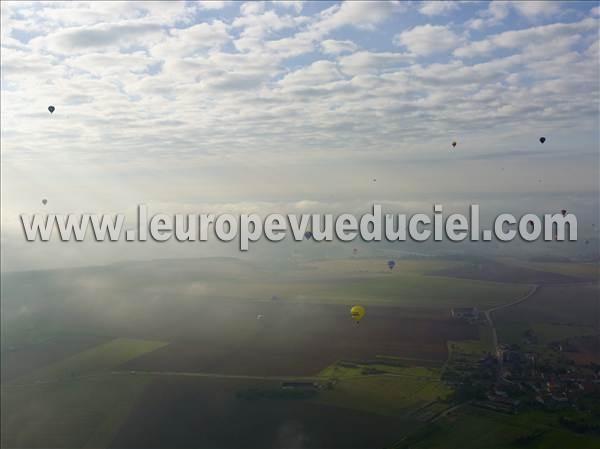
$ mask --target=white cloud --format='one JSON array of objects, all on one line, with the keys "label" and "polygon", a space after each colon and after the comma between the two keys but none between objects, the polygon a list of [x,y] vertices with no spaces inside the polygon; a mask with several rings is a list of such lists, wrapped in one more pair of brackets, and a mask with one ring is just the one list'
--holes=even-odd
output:
[{"label": "white cloud", "polygon": [[273,1],[274,5],[279,7],[291,9],[295,11],[296,13],[300,13],[303,9],[304,1],[300,0],[277,0]]},{"label": "white cloud", "polygon": [[[590,17],[575,23],[557,23],[552,16],[544,16],[542,25],[526,27],[521,19],[517,30],[506,20],[500,33],[482,30],[477,41],[469,41],[468,23],[447,25],[407,25],[415,15],[399,16],[405,4],[358,2],[335,5],[320,12],[266,2],[207,13],[197,11],[203,6],[180,3],[168,13],[144,4],[55,4],[36,6],[2,5],[3,162],[32,171],[30,161],[39,161],[35,167],[49,167],[69,179],[76,164],[99,162],[107,173],[125,176],[139,167],[149,173],[181,173],[193,167],[223,169],[208,173],[201,194],[214,198],[247,194],[247,190],[267,197],[273,183],[248,180],[234,189],[224,182],[213,188],[211,183],[236,167],[261,163],[288,179],[291,195],[306,178],[298,167],[307,161],[324,166],[348,161],[358,178],[366,160],[384,171],[381,161],[409,157],[435,157],[451,133],[464,136],[465,143],[477,141],[468,151],[486,153],[488,140],[495,146],[505,145],[499,136],[551,128],[572,136],[576,128],[591,136],[596,128],[598,92],[598,19]],[[486,8],[487,14],[473,19],[502,21],[508,5],[495,2]],[[170,192],[197,189],[198,179],[181,174],[188,181]],[[166,196],[150,183],[139,190]],[[326,170],[314,181],[325,191]],[[591,140],[566,139],[589,148]],[[53,103],[58,109],[50,118],[45,108]],[[404,48],[390,52],[391,40]],[[484,62],[469,59],[483,56]]]},{"label": "white cloud", "polygon": [[434,53],[438,53],[450,50],[459,45],[460,41],[459,37],[447,27],[443,26],[436,26],[429,24],[418,26],[394,36],[394,44],[405,47],[411,52],[417,55],[421,55],[426,56]]},{"label": "white cloud", "polygon": [[265,10],[265,1],[250,1],[242,4],[240,8],[240,12],[245,16],[250,15],[255,15],[262,14]]},{"label": "white cloud", "polygon": [[223,45],[231,40],[228,30],[229,27],[223,21],[215,20],[210,23],[205,22],[181,29],[174,29],[170,31],[170,38],[164,40],[149,48],[150,53],[155,56],[167,59],[175,57],[184,57],[193,55],[206,50],[219,48]]},{"label": "white cloud", "polygon": [[321,42],[321,46],[323,53],[335,55],[348,52],[353,52],[358,48],[356,44],[349,40],[325,40]]},{"label": "white cloud", "polygon": [[309,87],[318,86],[342,79],[343,77],[338,68],[336,63],[325,60],[319,60],[321,61],[316,61],[309,66],[295,71],[286,75],[280,82],[281,86],[288,87],[307,86]]},{"label": "white cloud", "polygon": [[264,37],[272,32],[294,27],[301,23],[302,19],[288,15],[282,16],[278,15],[275,11],[271,10],[264,12],[254,6],[256,4],[252,4],[252,12],[245,12],[243,16],[237,17],[232,23],[233,28],[242,28],[242,38],[252,38],[256,39]]},{"label": "white cloud", "polygon": [[429,16],[435,16],[447,14],[447,13],[458,9],[459,6],[457,2],[453,1],[424,1],[419,3],[419,12],[424,15]]},{"label": "white cloud", "polygon": [[475,41],[455,50],[454,55],[461,57],[470,58],[480,56],[491,56],[493,50],[498,48],[513,49],[522,49],[528,46],[548,44],[555,40],[561,36],[568,36],[575,37],[598,28],[598,20],[591,18],[587,18],[579,22],[571,23],[557,23],[518,30],[510,31],[506,31],[500,34],[492,35],[485,39],[480,41]]},{"label": "white cloud", "polygon": [[163,29],[160,25],[151,23],[122,23],[118,24],[100,24],[89,27],[77,27],[69,28],[41,37],[35,38],[30,42],[34,46],[46,48],[51,51],[60,52],[84,52],[97,49],[102,50],[115,49],[132,46],[150,35],[162,34]]},{"label": "white cloud", "polygon": [[222,9],[227,6],[227,5],[232,3],[233,2],[229,1],[207,0],[209,1],[199,1],[197,2],[200,9],[205,10],[218,10]]},{"label": "white cloud", "polygon": [[489,4],[488,8],[481,13],[479,18],[474,18],[469,20],[468,25],[470,28],[479,30],[500,25],[504,22],[512,9],[519,15],[526,18],[532,22],[536,22],[542,19],[558,15],[561,12],[562,6],[560,1],[536,1],[538,0],[518,1],[493,0]]},{"label": "white cloud", "polygon": [[393,67],[405,64],[412,59],[412,56],[404,53],[384,52],[379,53],[366,51],[359,51],[347,56],[340,57],[339,62],[343,72],[351,75],[371,73],[377,73]]},{"label": "white cloud", "polygon": [[13,11],[19,11],[21,16],[25,10],[28,18],[39,24],[58,26],[87,26],[104,23],[115,23],[126,20],[131,20],[150,23],[157,22],[164,26],[180,21],[187,22],[193,14],[196,5],[183,2],[171,1],[138,1],[134,2],[99,2],[95,4],[83,2],[54,2],[39,8],[27,9],[27,3],[20,1]]},{"label": "white cloud", "polygon": [[116,52],[114,53],[90,53],[67,59],[65,62],[69,67],[77,68],[98,77],[107,76],[118,76],[128,72],[137,73],[143,73],[152,65],[160,61],[147,57],[143,52],[137,53],[123,54]]},{"label": "white cloud", "polygon": [[396,1],[372,1],[366,2],[359,1],[355,2],[345,2],[340,5],[334,5],[321,13],[321,19],[314,27],[324,33],[346,26],[353,26],[361,29],[372,30],[378,24],[391,18],[395,14],[405,10],[405,5]]},{"label": "white cloud", "polygon": [[463,47],[458,48],[454,50],[453,54],[460,58],[471,58],[485,55],[489,54],[494,48],[494,44],[489,40],[483,40],[481,41],[474,41]]},{"label": "white cloud", "polygon": [[503,0],[492,0],[489,4],[487,9],[480,13],[480,17],[470,19],[467,23],[469,28],[478,30],[499,25],[508,17],[510,10],[510,3]]},{"label": "white cloud", "polygon": [[561,2],[557,1],[543,1],[530,0],[526,1],[515,1],[510,4],[517,12],[519,14],[530,20],[535,21],[541,18],[554,16],[561,11]]},{"label": "white cloud", "polygon": [[278,60],[301,55],[312,52],[315,47],[313,42],[311,40],[307,39],[291,37],[267,41],[261,48],[264,52],[268,52],[273,58]]}]

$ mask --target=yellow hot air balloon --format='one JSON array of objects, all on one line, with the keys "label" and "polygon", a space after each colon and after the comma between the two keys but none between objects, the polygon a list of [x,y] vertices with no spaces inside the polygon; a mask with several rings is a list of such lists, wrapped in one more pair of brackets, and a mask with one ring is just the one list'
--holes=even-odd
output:
[{"label": "yellow hot air balloon", "polygon": [[361,321],[365,314],[365,310],[362,306],[358,305],[356,305],[351,308],[351,314],[352,318],[356,321],[357,324]]}]

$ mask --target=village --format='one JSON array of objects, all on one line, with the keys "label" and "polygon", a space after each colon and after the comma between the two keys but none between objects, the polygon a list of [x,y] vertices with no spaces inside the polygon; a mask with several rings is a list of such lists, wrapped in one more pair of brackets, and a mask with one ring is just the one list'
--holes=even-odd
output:
[{"label": "village", "polygon": [[[591,361],[587,363],[576,363],[572,356],[579,353],[582,342],[597,344],[598,336],[580,337],[541,344],[537,335],[532,329],[528,329],[523,333],[520,344],[499,344],[495,355],[490,352],[474,361],[462,356],[444,378],[447,384],[455,388],[460,399],[469,401],[472,405],[500,412],[513,414],[532,409],[593,411],[588,407],[593,405],[593,398],[600,396],[600,365]],[[482,325],[487,324],[479,312],[472,308],[458,308],[451,311],[453,317]],[[576,425],[565,421],[564,425]],[[599,425],[595,424],[593,429],[598,430]]]}]

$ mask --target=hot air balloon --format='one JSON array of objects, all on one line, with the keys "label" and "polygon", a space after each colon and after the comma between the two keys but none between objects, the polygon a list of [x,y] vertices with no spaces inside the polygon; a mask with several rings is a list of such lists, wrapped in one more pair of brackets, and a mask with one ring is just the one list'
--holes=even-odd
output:
[{"label": "hot air balloon", "polygon": [[564,209],[560,211],[562,212],[561,213],[563,217],[566,216],[567,212],[568,211]]},{"label": "hot air balloon", "polygon": [[457,143],[456,141],[453,141],[451,145],[453,146],[451,147],[456,147]]},{"label": "hot air balloon", "polygon": [[544,137],[540,137],[539,140],[542,145],[546,140],[546,138]]},{"label": "hot air balloon", "polygon": [[393,270],[394,266],[395,268],[396,262],[393,260],[389,260],[387,263],[388,266],[390,270]]},{"label": "hot air balloon", "polygon": [[365,310],[362,306],[358,305],[356,305],[351,308],[351,315],[357,324],[362,320],[365,314]]},{"label": "hot air balloon", "polygon": [[55,107],[51,105],[48,107],[48,111],[52,114],[55,110]]},{"label": "hot air balloon", "polygon": [[307,239],[307,240],[311,238],[312,238],[313,235],[311,231],[306,231],[304,235],[305,239]]},{"label": "hot air balloon", "polygon": [[42,204],[45,205],[46,205],[48,201],[46,201],[48,200],[44,198],[43,200],[42,198]]}]

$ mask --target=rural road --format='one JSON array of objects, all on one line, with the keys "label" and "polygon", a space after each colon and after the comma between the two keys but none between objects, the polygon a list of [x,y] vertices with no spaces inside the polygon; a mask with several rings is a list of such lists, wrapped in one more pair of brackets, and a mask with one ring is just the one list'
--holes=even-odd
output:
[{"label": "rural road", "polygon": [[[194,377],[220,379],[268,380],[273,381],[288,382],[315,382],[333,380],[336,376],[267,376],[236,374],[195,372],[159,371],[120,371],[114,370],[99,372],[94,374],[35,381],[24,383],[10,383],[2,385],[2,388],[11,387],[19,387],[38,386],[57,383],[71,382],[105,376],[105,375],[152,376],[171,376]],[[416,378],[430,380],[438,380],[438,377],[430,377],[414,374],[386,373],[379,373],[366,375],[362,374],[340,376],[341,379],[372,377],[389,377]]]},{"label": "rural road", "polygon": [[314,382],[328,378],[313,376],[262,376],[254,375],[232,374],[215,373],[195,372],[160,371],[112,371],[111,374],[149,375],[154,376],[173,376],[196,377],[222,379],[234,379],[257,380],[295,381],[306,382]]},{"label": "rural road", "polygon": [[531,297],[542,288],[542,284],[536,284],[523,296],[509,303],[503,304],[489,309],[484,311],[484,314],[491,327],[492,335],[493,352],[498,359],[499,365],[499,373],[503,372],[502,371],[502,359],[498,357],[498,341],[497,332],[491,316],[493,312],[522,303]]},{"label": "rural road", "polygon": [[1,387],[13,387],[36,386],[65,382],[70,382],[89,379],[108,375],[149,376],[175,376],[226,379],[266,380],[312,382],[327,380],[327,377],[279,376],[261,376],[253,375],[231,374],[192,372],[160,371],[104,371],[95,374],[43,380],[37,380],[32,382],[22,383],[7,383]]},{"label": "rural road", "polygon": [[[211,373],[197,372],[143,371],[136,371],[132,372],[124,371],[112,371],[111,374],[151,375],[156,376],[181,376],[194,377],[230,379],[264,380],[312,382],[331,380],[337,376],[264,376],[236,374]],[[405,374],[384,372],[386,373],[346,375],[337,378],[340,379],[375,377],[392,377],[415,378],[430,380],[438,380],[438,377],[431,377],[413,374]]]}]

